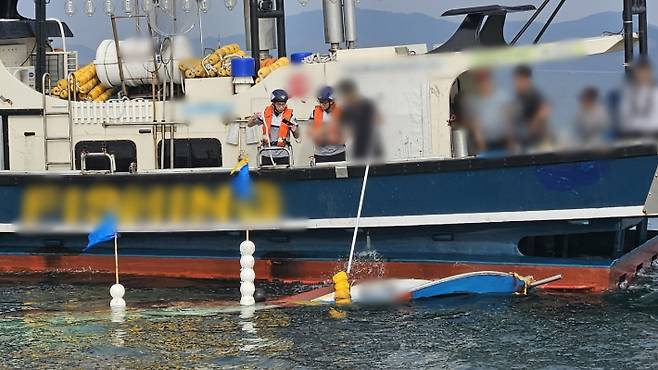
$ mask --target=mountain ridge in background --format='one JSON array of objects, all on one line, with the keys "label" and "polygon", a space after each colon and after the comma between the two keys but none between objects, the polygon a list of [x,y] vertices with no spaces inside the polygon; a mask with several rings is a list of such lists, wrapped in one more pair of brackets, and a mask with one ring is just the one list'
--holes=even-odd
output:
[{"label": "mountain ridge in background", "polygon": [[[419,13],[409,13],[399,14],[385,11],[357,9],[358,47],[364,47],[424,43],[430,48],[446,41],[456,29],[461,17],[439,18]],[[323,19],[321,10],[314,10],[290,16],[286,18],[288,52],[303,51],[326,52],[327,46],[324,42]],[[621,14],[612,12],[605,12],[588,16],[579,20],[562,22],[551,25],[541,41],[546,42],[573,38],[597,36],[607,32],[619,32],[621,28]],[[81,63],[88,62],[94,59],[95,55],[94,35],[83,34],[70,41],[69,48],[78,49]],[[211,47],[218,45],[220,41],[224,44],[234,42],[244,45],[244,34],[236,34],[221,37],[206,35],[206,46]],[[511,40],[525,22],[511,21],[506,24],[505,35],[507,40]],[[544,23],[534,23],[519,42],[524,43],[531,42]],[[658,33],[658,27],[649,24],[649,35]],[[119,35],[129,35],[131,29],[124,26]],[[73,32],[77,34],[75,24],[71,24]],[[657,55],[655,48],[650,46],[653,55]],[[601,67],[604,63],[596,62],[596,68]],[[95,27],[102,29],[102,24]],[[194,46],[195,40],[190,40]]]}]

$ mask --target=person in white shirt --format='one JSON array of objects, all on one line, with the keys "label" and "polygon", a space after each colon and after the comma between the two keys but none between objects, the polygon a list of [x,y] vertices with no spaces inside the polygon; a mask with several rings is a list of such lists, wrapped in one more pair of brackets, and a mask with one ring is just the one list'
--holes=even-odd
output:
[{"label": "person in white shirt", "polygon": [[646,59],[642,59],[634,65],[630,82],[623,90],[620,106],[620,119],[618,131],[619,135],[623,138],[635,138],[658,137],[658,90],[653,79],[653,71],[650,62]]},{"label": "person in white shirt", "polygon": [[599,144],[604,142],[606,135],[611,131],[611,121],[609,113],[600,101],[598,90],[593,87],[587,87],[582,92],[580,96],[580,108],[576,115],[574,123],[574,128],[580,143],[587,144]]},{"label": "person in white shirt", "polygon": [[[262,147],[267,148],[275,147],[282,148],[290,148],[290,133],[295,139],[299,138],[299,130],[297,122],[292,109],[287,106],[287,102],[289,97],[286,91],[281,89],[275,89],[271,95],[271,104],[266,107],[263,112],[257,113],[249,119],[248,126],[262,125],[263,131]],[[261,165],[283,165],[290,164],[289,151],[282,149],[264,151],[261,157]]]},{"label": "person in white shirt", "polygon": [[509,132],[511,128],[509,121],[511,100],[508,96],[495,86],[491,70],[482,69],[474,72],[475,82],[474,92],[464,97],[461,111],[462,123],[470,131],[473,148],[469,152],[479,154],[505,152],[509,146]]}]

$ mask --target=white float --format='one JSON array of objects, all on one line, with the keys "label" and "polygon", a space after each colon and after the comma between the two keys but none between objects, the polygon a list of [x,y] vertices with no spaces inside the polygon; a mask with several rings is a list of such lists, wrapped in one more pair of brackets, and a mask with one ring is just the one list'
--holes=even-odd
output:
[{"label": "white float", "polygon": [[241,269],[240,274],[241,284],[240,288],[241,296],[240,304],[244,306],[250,306],[255,304],[254,294],[255,292],[255,287],[254,283],[255,279],[255,273],[254,269],[255,261],[253,254],[255,251],[255,244],[249,240],[245,240],[240,245],[240,250],[241,256],[240,261]]},{"label": "white float", "polygon": [[125,294],[125,289],[122,285],[117,283],[111,286],[110,290],[110,294],[112,298],[110,305],[111,308],[122,308],[126,306],[126,303],[123,297]]},{"label": "white float", "polygon": [[[156,55],[156,59],[154,64],[152,41],[148,38],[143,37],[127,39],[119,42],[124,78],[127,86],[151,85],[152,72],[157,70],[159,81],[170,81],[170,68],[164,69],[165,65],[169,66],[172,54],[170,44],[165,43],[160,54]],[[97,49],[94,63],[96,67],[96,73],[101,83],[106,86],[121,86],[121,77],[119,71],[115,40],[109,39],[102,41]],[[189,59],[194,55],[187,39],[183,37],[175,37],[173,43],[174,64],[173,75],[175,83],[180,83],[182,76],[178,66],[180,60]]]}]

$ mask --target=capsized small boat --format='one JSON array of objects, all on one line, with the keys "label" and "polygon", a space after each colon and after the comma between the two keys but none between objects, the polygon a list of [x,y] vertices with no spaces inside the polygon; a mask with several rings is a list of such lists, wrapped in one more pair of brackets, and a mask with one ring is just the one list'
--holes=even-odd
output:
[{"label": "capsized small boat", "polygon": [[[385,304],[456,295],[479,294],[525,295],[531,289],[562,278],[558,275],[537,281],[531,276],[522,276],[516,273],[505,273],[493,271],[482,271],[460,274],[437,280],[411,279],[393,279],[371,280],[355,284],[350,289],[351,303],[368,304]],[[305,304],[310,303],[331,304],[335,303],[335,293],[331,287],[325,287],[279,300],[279,303],[288,304]]]}]

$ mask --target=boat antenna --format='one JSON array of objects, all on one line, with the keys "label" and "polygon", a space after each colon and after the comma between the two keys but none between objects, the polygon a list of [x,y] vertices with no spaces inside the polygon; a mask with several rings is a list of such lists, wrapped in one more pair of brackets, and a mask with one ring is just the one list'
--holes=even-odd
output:
[{"label": "boat antenna", "polygon": [[561,0],[560,2],[551,14],[550,16],[540,31],[537,35],[533,42],[533,44],[537,44],[540,40],[548,28],[549,28],[553,21],[556,16],[559,12],[566,1],[567,0]]},{"label": "boat antenna", "polygon": [[43,93],[42,79],[41,77],[46,71],[46,45],[47,41],[46,30],[46,0],[35,0],[35,15],[36,25],[35,29],[36,37],[36,60],[35,73],[38,78],[35,78],[36,90]]},{"label": "boat antenna", "polygon": [[647,13],[646,0],[640,0],[638,5],[639,9],[638,17],[639,23],[638,27],[640,55],[645,58],[649,57],[648,56],[648,26]]},{"label": "boat antenna", "polygon": [[631,74],[631,66],[633,59],[634,54],[633,47],[633,23],[632,0],[624,0],[623,7],[623,12],[622,16],[623,20],[624,53],[624,65],[627,76]]},{"label": "boat antenna", "polygon": [[551,0],[544,0],[542,4],[537,9],[533,14],[530,19],[526,22],[520,31],[518,32],[510,43],[510,45],[515,45],[516,43],[532,24],[535,20],[541,13],[546,6],[547,6],[550,1]]},{"label": "boat antenna", "polygon": [[624,0],[623,7],[623,27],[624,49],[624,65],[627,75],[629,75],[631,71],[631,66],[634,58],[633,33],[633,16],[638,14],[639,22],[638,26],[639,46],[640,55],[643,59],[648,57],[647,21],[647,13],[646,0]]}]

